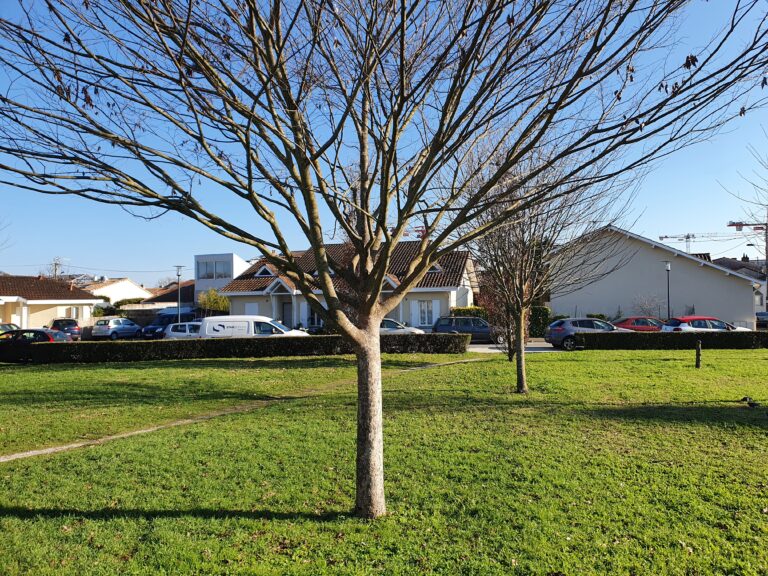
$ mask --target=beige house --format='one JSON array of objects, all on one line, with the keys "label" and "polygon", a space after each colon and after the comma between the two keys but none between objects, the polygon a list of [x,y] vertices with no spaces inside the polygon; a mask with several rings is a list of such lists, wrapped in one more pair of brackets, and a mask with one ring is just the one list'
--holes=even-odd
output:
[{"label": "beige house", "polygon": [[104,279],[98,282],[93,282],[82,287],[93,295],[101,297],[113,304],[120,301],[139,298],[144,299],[152,297],[152,293],[128,278],[115,278],[111,279]]},{"label": "beige house", "polygon": [[611,226],[594,241],[604,243],[606,257],[598,265],[608,272],[597,281],[572,292],[567,292],[567,278],[562,282],[566,292],[561,295],[553,294],[549,304],[554,314],[581,316],[591,313],[601,313],[613,319],[617,316],[648,315],[666,318],[668,297],[671,317],[692,314],[714,316],[741,327],[754,328],[756,307],[755,291],[760,287],[755,279],[649,239]]},{"label": "beige house", "polygon": [[[473,292],[478,289],[473,262],[467,251],[456,251],[445,255],[437,262],[421,281],[388,316],[393,319],[408,325],[422,328],[430,328],[439,316],[448,314],[452,307],[474,305]],[[265,259],[260,259],[242,274],[223,288],[220,293],[230,299],[230,314],[250,314],[267,316],[278,320],[290,327],[319,328],[323,323],[310,309],[305,299],[288,278],[279,274]],[[417,249],[418,241],[406,241],[398,244],[394,251],[387,280],[392,288],[396,287],[403,276]],[[308,251],[296,254],[300,268],[310,275],[315,271],[314,255]],[[344,261],[344,253],[348,248],[342,244],[330,244],[325,247],[337,262]]]},{"label": "beige house", "polygon": [[82,326],[91,324],[92,308],[103,300],[86,291],[76,287],[72,284],[44,277],[24,276],[0,276],[0,321],[14,323],[23,328],[41,327],[49,324],[54,318],[76,318]]}]

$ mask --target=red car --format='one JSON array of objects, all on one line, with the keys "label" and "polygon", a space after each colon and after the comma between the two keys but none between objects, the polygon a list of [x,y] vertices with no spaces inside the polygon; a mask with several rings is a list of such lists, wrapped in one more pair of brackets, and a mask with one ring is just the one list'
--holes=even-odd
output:
[{"label": "red car", "polygon": [[659,319],[652,317],[639,316],[637,317],[626,317],[612,323],[616,326],[634,331],[645,332],[660,332],[664,323]]}]

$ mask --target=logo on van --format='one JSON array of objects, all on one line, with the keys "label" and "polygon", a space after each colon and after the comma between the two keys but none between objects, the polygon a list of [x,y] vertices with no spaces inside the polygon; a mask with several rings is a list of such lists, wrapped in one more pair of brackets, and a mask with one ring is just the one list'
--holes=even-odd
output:
[{"label": "logo on van", "polygon": [[222,323],[212,326],[212,331],[215,332],[219,332],[224,329],[225,329],[225,325]]}]

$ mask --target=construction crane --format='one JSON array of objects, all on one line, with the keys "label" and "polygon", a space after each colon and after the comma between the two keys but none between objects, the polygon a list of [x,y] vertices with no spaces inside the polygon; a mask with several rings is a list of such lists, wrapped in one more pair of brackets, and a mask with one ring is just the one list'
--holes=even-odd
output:
[{"label": "construction crane", "polygon": [[736,234],[732,233],[728,234],[714,233],[687,233],[683,234],[663,235],[659,236],[659,240],[670,240],[678,242],[686,241],[686,252],[691,254],[691,243],[695,241],[718,240],[734,240],[744,237],[740,234]]}]

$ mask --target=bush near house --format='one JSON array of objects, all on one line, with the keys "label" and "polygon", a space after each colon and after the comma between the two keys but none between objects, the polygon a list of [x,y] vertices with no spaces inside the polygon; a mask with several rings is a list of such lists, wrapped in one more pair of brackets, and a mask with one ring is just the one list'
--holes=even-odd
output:
[{"label": "bush near house", "polygon": [[590,350],[691,350],[695,349],[697,341],[701,341],[703,349],[747,349],[768,348],[768,333],[764,332],[635,332],[631,333],[579,333],[575,335],[577,346]]},{"label": "bush near house", "polygon": [[470,306],[466,307],[454,307],[450,308],[450,312],[451,316],[466,316],[479,317],[483,319],[488,320],[488,316],[486,308],[477,306]]},{"label": "bush near house", "polygon": [[601,320],[608,321],[608,316],[604,314],[600,313],[590,313],[586,314],[587,319],[588,318],[592,318]]},{"label": "bush near house", "polygon": [[[29,362],[38,364],[126,362],[212,358],[254,358],[284,356],[309,356],[350,354],[354,352],[351,344],[343,340],[341,336],[323,336],[263,338],[237,338],[143,341],[112,341],[36,344],[14,347],[7,346],[0,350],[0,362],[17,363]],[[470,336],[463,334],[407,334],[381,335],[381,353],[460,354],[466,352]]]}]

